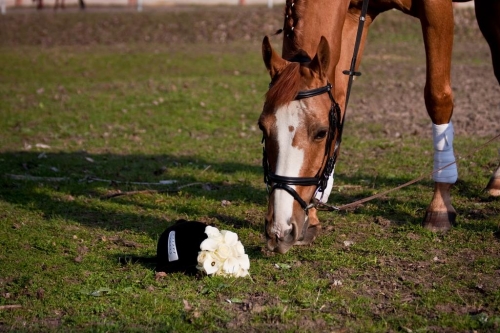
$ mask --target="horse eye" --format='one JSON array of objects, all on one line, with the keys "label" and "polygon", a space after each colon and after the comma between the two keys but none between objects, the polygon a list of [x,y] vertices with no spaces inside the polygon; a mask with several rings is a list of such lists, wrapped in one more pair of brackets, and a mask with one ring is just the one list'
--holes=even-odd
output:
[{"label": "horse eye", "polygon": [[327,135],[327,130],[321,130],[317,132],[314,139],[316,140],[320,140],[325,138]]}]

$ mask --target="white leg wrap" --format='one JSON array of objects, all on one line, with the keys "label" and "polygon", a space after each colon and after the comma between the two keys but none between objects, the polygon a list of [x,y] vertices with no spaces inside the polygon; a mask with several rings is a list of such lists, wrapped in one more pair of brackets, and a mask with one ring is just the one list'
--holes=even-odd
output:
[{"label": "white leg wrap", "polygon": [[336,170],[333,170],[328,180],[327,187],[324,191],[325,192],[321,192],[317,191],[315,195],[315,198],[323,203],[327,203],[328,199],[333,187],[334,179],[334,171]]},{"label": "white leg wrap", "polygon": [[[455,158],[453,150],[453,146],[454,132],[452,123],[438,125],[432,124],[434,149],[434,171],[435,171],[455,161]],[[433,180],[437,182],[446,183],[455,183],[458,177],[457,166],[455,163],[433,174]]]}]

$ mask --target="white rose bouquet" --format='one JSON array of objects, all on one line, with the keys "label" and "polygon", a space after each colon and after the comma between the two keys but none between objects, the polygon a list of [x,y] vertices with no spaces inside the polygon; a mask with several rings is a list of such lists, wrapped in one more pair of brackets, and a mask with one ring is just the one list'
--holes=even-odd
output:
[{"label": "white rose bouquet", "polygon": [[245,253],[244,248],[236,233],[225,230],[220,231],[216,228],[207,225],[205,232],[208,236],[200,245],[200,251],[197,258],[198,264],[197,268],[209,275],[215,275],[241,277],[249,275],[248,271],[250,267],[249,257]]}]

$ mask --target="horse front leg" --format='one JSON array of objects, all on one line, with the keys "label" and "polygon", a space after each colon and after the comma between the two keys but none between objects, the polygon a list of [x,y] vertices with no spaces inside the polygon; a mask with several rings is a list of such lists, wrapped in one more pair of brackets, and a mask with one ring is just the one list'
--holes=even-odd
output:
[{"label": "horse front leg", "polygon": [[435,182],[434,193],[432,200],[426,211],[423,226],[432,231],[448,231],[456,220],[456,212],[451,202],[450,189],[456,181],[458,176],[456,164],[448,165],[456,161],[453,150],[453,141],[454,133],[451,118],[453,111],[453,103],[450,79],[454,24],[452,2],[444,1],[422,1],[418,16],[421,22],[426,52],[426,83],[424,93],[426,108],[432,122],[432,131],[434,151],[434,171],[433,178]]}]

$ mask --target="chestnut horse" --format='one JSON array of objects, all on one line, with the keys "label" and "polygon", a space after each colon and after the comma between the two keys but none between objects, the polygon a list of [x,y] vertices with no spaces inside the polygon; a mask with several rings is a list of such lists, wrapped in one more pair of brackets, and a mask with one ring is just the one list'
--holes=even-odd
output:
[{"label": "chestnut horse", "polygon": [[[332,187],[334,168],[341,137],[343,117],[348,97],[347,89],[349,78],[344,71],[350,68],[363,0],[286,0],[282,52],[281,56],[274,51],[267,36],[263,42],[262,49],[263,59],[271,77],[271,83],[259,121],[259,126],[263,133],[264,149],[263,162],[266,182],[269,189],[269,202],[265,222],[265,231],[268,249],[284,254],[294,245],[309,245],[318,234],[321,227],[317,215],[318,202],[326,203]],[[450,74],[454,24],[452,0],[371,0],[368,6],[360,40],[358,53],[353,67],[358,68],[370,24],[381,13],[393,8],[420,19],[426,53],[426,83],[424,91],[425,106],[432,123],[432,133],[434,148],[434,194],[423,220],[423,226],[433,231],[448,231],[455,221],[456,212],[451,202],[450,189],[458,177],[453,148],[453,126],[451,120],[453,104]],[[500,82],[500,0],[475,0],[475,8],[478,24],[490,47],[495,75]],[[500,167],[492,177],[487,187],[491,195],[500,195]]]}]

